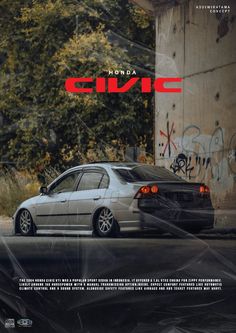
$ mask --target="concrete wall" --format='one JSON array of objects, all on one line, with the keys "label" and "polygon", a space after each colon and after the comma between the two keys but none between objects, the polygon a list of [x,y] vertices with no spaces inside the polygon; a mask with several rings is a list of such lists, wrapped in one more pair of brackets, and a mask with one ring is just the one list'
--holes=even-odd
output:
[{"label": "concrete wall", "polygon": [[210,187],[215,208],[228,210],[227,216],[218,219],[218,223],[226,225],[236,225],[236,217],[230,214],[236,205],[236,41],[236,0],[223,2],[230,5],[230,13],[223,17],[217,16],[206,9],[202,10],[194,8],[201,2],[195,1],[187,1],[162,13],[157,12],[156,21],[156,76],[183,76],[183,94],[156,94],[156,106],[155,159],[157,165],[163,165],[190,181],[205,182]]}]

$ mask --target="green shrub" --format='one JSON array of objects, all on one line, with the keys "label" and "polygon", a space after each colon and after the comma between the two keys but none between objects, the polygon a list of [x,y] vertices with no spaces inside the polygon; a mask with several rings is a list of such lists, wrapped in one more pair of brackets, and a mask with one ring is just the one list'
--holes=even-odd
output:
[{"label": "green shrub", "polygon": [[[39,175],[33,174],[28,171],[20,171],[22,172],[15,171],[7,172],[2,172],[0,175],[0,215],[5,216],[12,216],[16,210],[19,205],[25,200],[38,194],[41,185],[39,181]],[[54,168],[50,167],[45,169],[43,174],[45,181],[47,185],[51,182],[61,173]]]},{"label": "green shrub", "polygon": [[28,173],[22,173],[15,172],[17,173],[12,173],[6,172],[0,176],[0,215],[12,216],[15,211],[21,202],[29,198],[38,194],[39,184],[35,176],[33,176]]}]

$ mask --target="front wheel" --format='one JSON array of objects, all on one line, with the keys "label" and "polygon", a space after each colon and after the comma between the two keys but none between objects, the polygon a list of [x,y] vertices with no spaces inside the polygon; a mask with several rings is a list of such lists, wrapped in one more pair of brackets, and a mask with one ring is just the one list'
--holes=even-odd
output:
[{"label": "front wheel", "polygon": [[117,233],[117,222],[116,222],[112,213],[108,208],[103,208],[100,212],[96,220],[95,227],[96,233],[101,237],[108,237],[115,236]]},{"label": "front wheel", "polygon": [[21,211],[18,218],[18,230],[20,231],[21,235],[25,236],[29,236],[34,235],[35,231],[34,225],[30,212],[27,210],[25,209]]}]

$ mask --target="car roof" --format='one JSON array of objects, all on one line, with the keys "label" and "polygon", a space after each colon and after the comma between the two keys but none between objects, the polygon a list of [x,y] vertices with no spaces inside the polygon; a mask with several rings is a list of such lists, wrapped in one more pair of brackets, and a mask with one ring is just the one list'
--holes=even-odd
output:
[{"label": "car roof", "polygon": [[86,165],[99,165],[97,164],[102,165],[100,164],[105,165],[109,165],[109,164],[113,166],[133,166],[142,165],[142,163],[135,162],[117,161],[103,161],[99,162],[92,162]]},{"label": "car roof", "polygon": [[139,165],[146,165],[142,163],[128,162],[116,162],[110,161],[112,162],[96,162],[85,164],[79,165],[71,168],[65,171],[65,173],[69,172],[74,171],[85,168],[91,168],[102,167],[106,169],[108,168],[106,167],[124,168],[129,167],[127,168],[132,168]]},{"label": "car roof", "polygon": [[115,167],[120,167],[120,168],[124,167],[128,167],[130,168],[143,165],[146,165],[142,163],[130,162],[99,162],[101,163],[98,162],[94,163],[90,163],[85,165],[81,165],[81,167],[92,167],[90,166],[98,167],[96,166],[104,167],[108,166]]}]

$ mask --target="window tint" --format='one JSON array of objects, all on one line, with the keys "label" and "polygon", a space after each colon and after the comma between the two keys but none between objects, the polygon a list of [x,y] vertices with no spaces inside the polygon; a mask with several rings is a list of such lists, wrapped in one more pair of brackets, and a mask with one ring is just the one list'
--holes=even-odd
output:
[{"label": "window tint", "polygon": [[104,174],[100,183],[99,188],[104,189],[102,188],[107,188],[109,184],[109,179],[108,175]]},{"label": "window tint", "polygon": [[74,190],[75,183],[79,174],[79,172],[75,172],[68,175],[57,181],[58,182],[55,184],[50,188],[50,192],[53,193],[70,192]]},{"label": "window tint", "polygon": [[98,189],[102,178],[103,176],[103,174],[96,172],[86,172],[88,173],[84,173],[81,179],[77,190],[79,191],[83,190],[87,190]]},{"label": "window tint", "polygon": [[147,165],[143,166],[137,166],[133,168],[121,168],[113,169],[119,176],[121,179],[126,181],[126,182],[147,181],[183,181],[182,179],[173,173],[164,168],[155,166]]}]

